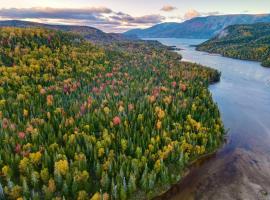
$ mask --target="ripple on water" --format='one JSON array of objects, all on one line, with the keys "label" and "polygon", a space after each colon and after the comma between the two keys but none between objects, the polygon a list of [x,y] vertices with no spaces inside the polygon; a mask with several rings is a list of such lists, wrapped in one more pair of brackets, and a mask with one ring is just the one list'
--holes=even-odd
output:
[{"label": "ripple on water", "polygon": [[266,78],[265,85],[268,87],[270,87],[270,76],[267,80]]}]

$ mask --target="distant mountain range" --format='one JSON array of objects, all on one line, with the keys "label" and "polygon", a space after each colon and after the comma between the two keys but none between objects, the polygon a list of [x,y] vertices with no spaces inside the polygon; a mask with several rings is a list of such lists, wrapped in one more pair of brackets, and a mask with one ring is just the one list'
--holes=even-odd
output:
[{"label": "distant mountain range", "polygon": [[219,33],[221,30],[230,25],[241,24],[250,24],[262,22],[270,22],[270,14],[258,15],[238,14],[236,15],[221,15],[215,16],[199,17],[191,19],[181,23],[162,23],[146,29],[135,29],[125,32],[124,35],[135,35],[141,38],[194,38],[207,39],[212,37]]},{"label": "distant mountain range", "polygon": [[23,28],[30,27],[40,27],[57,30],[76,33],[93,42],[98,43],[108,43],[117,41],[130,40],[136,39],[134,36],[126,35],[115,33],[106,33],[98,29],[92,27],[86,26],[66,25],[52,25],[40,23],[31,22],[27,21],[13,20],[9,20],[5,21],[0,21],[0,27],[25,27]]},{"label": "distant mountain range", "polygon": [[229,26],[222,31],[215,37],[197,46],[197,50],[210,52],[211,53],[218,53],[224,56],[240,59],[253,60],[262,62],[262,66],[270,67],[270,23],[256,23],[258,24],[240,25],[235,25]]}]

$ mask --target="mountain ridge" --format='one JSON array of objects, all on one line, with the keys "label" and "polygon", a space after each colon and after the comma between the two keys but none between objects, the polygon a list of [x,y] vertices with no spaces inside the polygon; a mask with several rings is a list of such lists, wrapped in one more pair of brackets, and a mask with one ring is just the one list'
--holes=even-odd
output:
[{"label": "mountain ridge", "polygon": [[76,33],[80,35],[86,39],[91,41],[95,43],[108,43],[117,41],[128,40],[132,40],[137,39],[131,35],[127,36],[117,33],[106,33],[96,28],[88,26],[72,25],[58,25],[42,23],[33,22],[20,20],[3,20],[1,21],[0,22],[0,27],[18,27],[22,28],[33,27],[47,28],[48,29],[57,30]]},{"label": "mountain ridge", "polygon": [[215,15],[203,17],[198,17],[185,21],[181,23],[173,22],[169,22],[158,24],[146,29],[135,29],[125,32],[124,35],[135,35],[141,38],[167,38],[165,37],[181,38],[207,39],[213,37],[226,27],[230,25],[239,24],[249,24],[261,22],[270,22],[270,14],[261,14],[257,15],[245,14],[233,14],[229,15]]}]

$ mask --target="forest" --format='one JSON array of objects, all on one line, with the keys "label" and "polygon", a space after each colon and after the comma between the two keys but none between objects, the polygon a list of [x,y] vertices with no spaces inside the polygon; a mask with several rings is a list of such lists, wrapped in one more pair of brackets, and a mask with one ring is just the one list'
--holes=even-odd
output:
[{"label": "forest", "polygon": [[76,34],[40,28],[0,28],[0,35],[0,199],[23,200],[55,199],[100,200],[112,199],[149,198],[153,197],[156,188],[166,187],[178,181],[189,163],[205,154],[215,151],[223,141],[224,129],[218,108],[208,89],[208,85],[219,80],[220,75],[218,71],[195,64],[180,61],[181,57],[157,42],[126,41],[102,45],[93,44]]},{"label": "forest", "polygon": [[258,23],[257,24],[245,25],[233,25],[226,28],[219,34],[215,37],[205,42],[198,46],[197,45],[197,50],[204,51],[212,53],[217,53],[227,57],[230,57],[240,59],[257,61],[262,62],[262,65],[266,67],[270,67],[270,23]]}]

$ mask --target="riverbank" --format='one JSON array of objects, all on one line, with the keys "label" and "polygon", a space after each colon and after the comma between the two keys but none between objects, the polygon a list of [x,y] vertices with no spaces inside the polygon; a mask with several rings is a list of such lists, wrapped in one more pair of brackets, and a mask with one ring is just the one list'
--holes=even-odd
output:
[{"label": "riverbank", "polygon": [[[169,171],[172,176],[178,177],[175,181],[167,184],[157,185],[156,186],[151,192],[151,193],[146,194],[145,192],[139,190],[138,192],[129,199],[133,200],[144,199],[148,199],[159,200],[168,198],[168,196],[173,196],[171,192],[180,183],[187,177],[192,170],[192,169],[197,167],[201,165],[215,155],[223,146],[226,143],[227,139],[225,131],[223,131],[223,136],[216,147],[212,149],[211,149],[206,153],[198,157],[193,157],[193,158],[188,161],[190,162],[185,163],[184,162],[182,166],[173,165],[173,164],[169,167]],[[221,73],[217,71],[210,77],[209,82],[209,84],[215,84],[219,82],[220,81]],[[183,61],[180,62],[188,66],[190,65],[194,65],[194,62],[193,64],[189,62]],[[210,69],[209,67],[203,66],[196,64],[200,67],[207,68],[205,69]]]},{"label": "riverbank", "polygon": [[213,156],[201,165],[192,169],[188,175],[184,177],[180,183],[165,194],[163,199],[170,200],[214,200],[218,199],[227,200],[243,199],[252,200],[270,200],[270,175],[269,171],[270,161],[270,126],[269,122],[270,114],[270,94],[269,87],[270,71],[266,68],[260,67],[260,63],[233,59],[198,51],[189,45],[194,45],[204,42],[200,40],[199,41],[184,39],[159,39],[163,44],[170,45],[174,45],[185,50],[179,51],[185,61],[194,62],[214,68],[221,71],[222,75],[219,83],[209,86],[214,100],[218,105],[226,129],[229,129],[229,140],[224,147]]},{"label": "riverbank", "polygon": [[261,66],[266,68],[270,68],[270,64],[266,64],[266,63],[260,60],[248,58],[246,57],[242,57],[238,55],[230,55],[228,54],[224,51],[215,50],[211,50],[201,47],[195,46],[196,50],[198,51],[205,52],[211,54],[216,54],[227,58],[240,59],[238,60],[249,61],[260,62]]},{"label": "riverbank", "polygon": [[[213,151],[201,156],[200,157],[195,159],[190,163],[188,165],[181,175],[181,179],[176,182],[178,183],[171,184],[173,185],[167,187],[162,190],[163,189],[156,189],[160,191],[156,193],[156,195],[151,199],[156,200],[163,200],[172,198],[174,196],[178,189],[178,185],[183,184],[183,182],[193,169],[199,167],[197,166],[201,166],[204,162],[206,162],[214,156],[220,149],[220,147],[213,150]],[[175,171],[173,171],[173,173],[178,173]]]},{"label": "riverbank", "polygon": [[133,200],[144,199],[161,200],[165,199],[163,200],[169,199],[173,197],[177,191],[178,185],[182,184],[185,179],[190,173],[194,168],[196,168],[206,162],[214,156],[221,149],[224,144],[226,140],[224,140],[224,142],[219,144],[221,145],[220,146],[197,158],[195,158],[191,161],[184,167],[180,169],[176,166],[171,167],[170,169],[170,173],[175,175],[179,177],[180,178],[174,182],[176,183],[172,183],[163,185],[157,185],[157,187],[152,191],[151,195],[147,196],[144,192],[140,191],[137,191],[136,195],[135,195],[130,199]]}]

